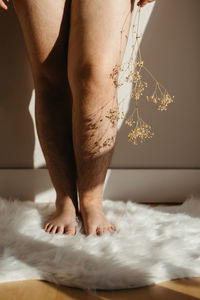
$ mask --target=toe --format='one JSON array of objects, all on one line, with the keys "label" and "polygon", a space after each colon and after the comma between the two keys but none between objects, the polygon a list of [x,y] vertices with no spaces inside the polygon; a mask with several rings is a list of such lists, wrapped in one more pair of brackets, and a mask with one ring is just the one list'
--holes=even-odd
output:
[{"label": "toe", "polygon": [[96,226],[89,226],[86,230],[86,235],[96,235]]},{"label": "toe", "polygon": [[49,223],[46,223],[44,226],[44,227],[45,232],[47,228],[49,224]]},{"label": "toe", "polygon": [[67,235],[71,235],[71,236],[75,235],[76,230],[75,232],[75,225],[74,227],[70,226],[66,226],[65,229],[65,234]]},{"label": "toe", "polygon": [[51,234],[55,234],[57,229],[57,227],[58,226],[54,225],[50,232]]},{"label": "toe", "polygon": [[46,230],[46,232],[50,232],[52,228],[54,225],[53,224],[49,224]]},{"label": "toe", "polygon": [[112,223],[111,226],[110,226],[113,231],[116,231],[116,228]]},{"label": "toe", "polygon": [[63,234],[64,230],[64,226],[58,226],[57,229],[57,233],[59,234]]},{"label": "toe", "polygon": [[102,235],[103,233],[103,228],[101,227],[97,227],[96,231],[97,235]]},{"label": "toe", "polygon": [[114,230],[111,226],[108,228],[109,232],[113,233],[114,231]]},{"label": "toe", "polygon": [[116,231],[116,227],[112,224],[110,224],[108,228],[108,230],[110,233],[114,233]]}]

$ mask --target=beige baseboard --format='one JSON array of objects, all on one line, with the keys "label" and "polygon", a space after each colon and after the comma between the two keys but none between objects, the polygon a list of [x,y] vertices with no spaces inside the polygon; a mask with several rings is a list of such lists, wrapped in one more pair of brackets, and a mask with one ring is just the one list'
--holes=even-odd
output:
[{"label": "beige baseboard", "polygon": [[[106,177],[104,189],[104,199],[123,200],[132,200],[138,202],[181,202],[192,195],[196,196],[200,196],[200,169],[109,169]],[[38,202],[47,202],[55,200],[55,191],[53,188],[47,169],[0,169],[0,196],[8,198],[18,198],[22,200],[30,200]]]}]

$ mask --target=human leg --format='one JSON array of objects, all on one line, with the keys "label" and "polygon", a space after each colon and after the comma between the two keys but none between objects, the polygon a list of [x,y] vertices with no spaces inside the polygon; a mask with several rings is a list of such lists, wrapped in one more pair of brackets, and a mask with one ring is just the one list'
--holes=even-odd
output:
[{"label": "human leg", "polygon": [[14,0],[14,7],[20,23],[27,48],[32,70],[35,88],[36,97],[35,102],[35,113],[37,132],[49,172],[52,181],[56,191],[56,212],[52,218],[48,220],[44,227],[47,232],[54,233],[63,233],[75,235],[75,221],[77,209],[76,172],[72,136],[72,98],[67,79],[67,55],[69,20],[69,1],[61,0]]},{"label": "human leg", "polygon": [[117,103],[116,88],[110,75],[114,66],[121,63],[123,56],[127,40],[127,36],[130,28],[131,15],[133,6],[133,1],[127,0],[72,0],[71,11],[71,23],[69,39],[68,58],[68,76],[73,98],[72,120],[73,124],[73,137],[74,147],[77,169],[77,181],[79,196],[81,213],[83,220],[86,234],[97,234],[101,235],[104,231],[112,231],[115,229],[106,218],[103,213],[102,206],[102,193],[107,169],[110,163],[116,137],[117,129],[117,122],[112,122],[106,116],[109,110],[115,108]]}]

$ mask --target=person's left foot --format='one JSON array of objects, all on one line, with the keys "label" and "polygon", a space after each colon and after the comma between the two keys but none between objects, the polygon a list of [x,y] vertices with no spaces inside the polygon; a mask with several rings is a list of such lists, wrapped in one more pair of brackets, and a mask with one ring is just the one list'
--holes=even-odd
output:
[{"label": "person's left foot", "polygon": [[85,201],[81,201],[80,204],[80,210],[84,225],[84,230],[87,236],[91,234],[95,235],[102,235],[105,231],[112,233],[116,230],[115,226],[109,222],[103,212],[102,207],[101,201],[99,200],[93,199],[95,200]]}]

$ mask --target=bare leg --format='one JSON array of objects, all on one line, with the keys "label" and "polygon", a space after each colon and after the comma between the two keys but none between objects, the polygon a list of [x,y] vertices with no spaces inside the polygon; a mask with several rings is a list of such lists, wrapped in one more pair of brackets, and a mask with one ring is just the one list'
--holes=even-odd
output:
[{"label": "bare leg", "polygon": [[[106,218],[103,213],[102,204],[102,194],[106,173],[111,159],[117,131],[117,122],[111,122],[107,117],[109,109],[113,109],[117,105],[116,92],[116,88],[109,74],[115,65],[121,63],[127,41],[126,35],[129,33],[133,1],[129,0],[73,0],[71,8],[71,23],[69,40],[68,59],[68,76],[73,98],[73,138],[78,177],[78,185],[81,213],[83,220],[86,235],[93,234],[101,235],[105,231],[113,232],[115,228]],[[121,38],[121,30],[123,30],[122,39]]]},{"label": "bare leg", "polygon": [[14,0],[14,6],[21,25],[31,64],[36,92],[36,100],[35,113],[37,130],[40,142],[51,178],[57,194],[56,201],[56,212],[44,227],[47,232],[54,233],[65,233],[71,235],[75,235],[75,223],[77,207],[76,170],[73,148],[72,133],[72,98],[69,86],[67,80],[67,49],[69,25],[69,1],[61,0]]}]

